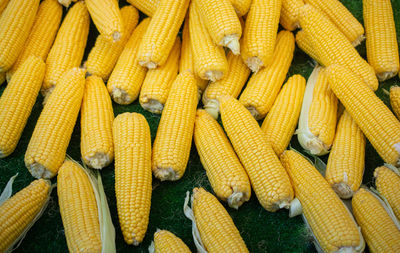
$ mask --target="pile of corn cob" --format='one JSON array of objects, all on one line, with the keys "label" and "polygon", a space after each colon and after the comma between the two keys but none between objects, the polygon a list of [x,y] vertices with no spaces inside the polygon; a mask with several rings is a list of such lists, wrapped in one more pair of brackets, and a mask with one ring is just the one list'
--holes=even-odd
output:
[{"label": "pile of corn cob", "polygon": [[[363,0],[364,28],[338,0],[127,0],[131,4],[120,8],[116,0],[52,0],[0,0],[0,76],[9,83],[0,98],[0,158],[8,157],[15,150],[40,90],[44,98],[44,105],[25,154],[25,166],[36,180],[12,197],[8,186],[0,198],[0,252],[12,250],[45,209],[52,189],[49,179],[57,176],[57,194],[68,247],[70,252],[115,252],[115,234],[99,172],[115,160],[115,190],[120,228],[127,244],[139,245],[144,239],[149,221],[153,176],[161,181],[181,179],[186,169],[193,140],[215,195],[236,210],[251,197],[252,188],[261,206],[271,213],[286,207],[291,217],[301,213],[314,237],[316,248],[322,252],[362,252],[367,244],[371,252],[400,252],[400,122],[400,87],[392,87],[389,92],[393,113],[375,94],[380,82],[395,77],[399,71],[399,56],[391,0]],[[249,252],[227,211],[214,195],[194,185],[190,208],[188,194],[184,206],[184,214],[192,220],[193,238],[198,252]],[[148,122],[143,115],[131,111],[114,117],[112,102],[124,105],[137,100],[144,109],[162,116],[152,145]],[[156,232],[149,252],[191,252],[183,241],[170,232],[162,230]],[[374,170],[375,189],[370,190],[361,185],[364,171],[366,137],[386,164]],[[315,67],[308,79],[296,74],[286,79],[296,45],[314,59]],[[82,166],[70,159],[66,152],[80,112]],[[310,156],[329,155],[325,173],[321,174],[310,160],[288,147],[293,135],[297,135],[299,143]],[[82,62],[89,31],[90,18],[100,33],[87,58]],[[367,49],[367,62],[355,49],[365,38]],[[351,199],[351,212],[340,199]],[[140,23],[138,9],[146,15]],[[62,5],[68,7],[64,19]],[[223,127],[216,121],[220,114]],[[201,99],[204,109],[197,109]],[[261,128],[256,120],[263,120]]]}]

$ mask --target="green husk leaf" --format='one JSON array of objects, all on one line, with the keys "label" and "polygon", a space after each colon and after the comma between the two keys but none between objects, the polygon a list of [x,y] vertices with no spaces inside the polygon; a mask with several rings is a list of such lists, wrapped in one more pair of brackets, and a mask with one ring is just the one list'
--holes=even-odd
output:
[{"label": "green husk leaf", "polygon": [[320,172],[323,177],[325,177],[326,170],[327,166],[318,156],[313,156],[314,158],[314,165],[319,172]]},{"label": "green husk leaf", "polygon": [[0,206],[8,199],[11,197],[12,193],[12,185],[15,179],[18,175],[18,173],[16,174],[10,178],[6,185],[6,186],[0,196]]},{"label": "green husk leaf", "polygon": [[395,215],[389,203],[385,197],[378,192],[375,188],[371,187],[369,189],[365,188],[364,189],[369,192],[376,198],[377,198],[388,214],[395,224],[398,229],[400,230],[400,223],[396,216]]}]

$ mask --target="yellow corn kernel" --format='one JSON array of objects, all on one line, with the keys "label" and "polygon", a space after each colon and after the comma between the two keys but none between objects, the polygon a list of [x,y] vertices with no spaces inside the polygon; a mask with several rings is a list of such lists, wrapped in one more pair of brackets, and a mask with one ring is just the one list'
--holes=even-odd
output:
[{"label": "yellow corn kernel", "polygon": [[126,6],[121,9],[121,14],[124,25],[124,33],[120,40],[117,42],[110,41],[107,37],[103,35],[99,35],[96,40],[95,46],[91,50],[85,65],[87,69],[88,74],[100,76],[105,82],[108,79],[116,63],[138,22],[139,14],[137,10],[132,6]]},{"label": "yellow corn kernel", "polygon": [[291,31],[295,30],[300,27],[299,25],[298,16],[297,18],[298,10],[299,8],[304,5],[304,1],[302,0],[282,0],[282,6],[280,16],[280,24],[287,30]]},{"label": "yellow corn kernel", "polygon": [[306,83],[305,79],[300,75],[295,75],[290,77],[280,92],[271,109],[264,121],[261,128],[265,134],[267,140],[272,147],[276,155],[279,157],[288,146],[293,135],[297,124],[301,109]]},{"label": "yellow corn kernel", "polygon": [[280,157],[282,163],[289,175],[295,191],[296,198],[300,201],[304,215],[323,252],[363,252],[365,244],[362,236],[358,229],[357,225],[350,213],[342,202],[316,168],[309,163],[303,156],[296,152],[291,150],[286,150]]},{"label": "yellow corn kernel", "polygon": [[285,79],[293,58],[295,46],[294,35],[290,32],[284,30],[278,33],[272,63],[253,75],[250,79],[246,87],[242,93],[239,100],[251,113],[257,120],[264,118],[271,108]]},{"label": "yellow corn kernel", "polygon": [[79,112],[84,91],[85,81],[85,70],[76,68],[72,68],[63,75],[58,84],[48,99],[37,122],[25,155],[25,165],[33,176],[37,178],[50,178],[56,175],[65,158],[66,152]]},{"label": "yellow corn kernel", "polygon": [[168,98],[162,113],[155,140],[153,144],[152,165],[152,169],[155,177],[163,181],[166,180],[174,181],[180,179],[184,174],[189,157],[191,145],[197,105],[197,90],[196,81],[192,73],[188,72],[183,72],[178,75],[171,87]]},{"label": "yellow corn kernel", "polygon": [[399,60],[399,52],[396,34],[396,30],[391,2],[390,0],[363,0],[363,14],[367,40],[366,41],[367,56],[368,62],[374,69],[379,81],[383,81],[391,78],[397,75],[400,67]]},{"label": "yellow corn kernel", "polygon": [[225,75],[228,70],[228,63],[226,59],[225,53],[223,48],[215,45],[205,26],[200,17],[199,12],[197,8],[196,2],[192,2],[189,9],[189,25],[190,37],[192,49],[194,60],[194,71],[200,78],[214,82],[220,79]]},{"label": "yellow corn kernel", "polygon": [[181,42],[178,36],[175,41],[174,45],[167,60],[165,64],[155,69],[148,70],[142,86],[140,92],[139,102],[144,109],[149,111],[153,113],[161,114],[168,97],[169,92],[172,84],[176,78],[178,73]]},{"label": "yellow corn kernel", "polygon": [[176,236],[172,233],[166,230],[157,230],[154,234],[154,242],[152,252],[149,247],[149,252],[158,253],[172,253],[170,252],[179,253],[189,253],[191,252],[187,245],[178,237]]},{"label": "yellow corn kernel", "polygon": [[309,40],[317,53],[321,64],[325,66],[328,66],[332,64],[340,64],[348,67],[355,73],[373,90],[377,90],[379,84],[373,69],[358,53],[349,41],[327,17],[309,4],[306,4],[299,9],[299,18],[300,24],[306,36]]},{"label": "yellow corn kernel", "polygon": [[362,233],[368,245],[370,252],[374,253],[381,252],[389,253],[400,252],[400,233],[399,228],[393,221],[387,212],[386,207],[384,207],[384,203],[366,189],[361,188],[359,191],[354,194],[352,201],[352,207],[353,213],[357,221],[361,228]]},{"label": "yellow corn kernel", "polygon": [[336,131],[336,135],[333,144],[328,160],[325,178],[334,190],[341,198],[346,199],[351,198],[353,195],[359,188],[361,184],[364,171],[365,159],[365,146],[366,144],[365,137],[361,130],[356,123],[351,117],[347,111],[344,111],[339,120]]},{"label": "yellow corn kernel", "polygon": [[137,59],[140,65],[148,68],[149,69],[153,69],[164,64],[167,60],[169,54],[172,49],[180,28],[185,17],[185,15],[189,5],[190,0],[178,0],[174,1],[166,0],[161,0],[157,7],[156,11],[151,19],[149,26],[143,37],[142,41],[140,45]]},{"label": "yellow corn kernel", "polygon": [[32,0],[28,1],[24,0],[11,0],[0,16],[0,72],[5,72],[9,70],[17,59],[20,53],[23,51],[25,42],[29,35],[31,28],[34,23],[40,0]]},{"label": "yellow corn kernel", "polygon": [[280,10],[281,10],[282,0],[253,0],[248,14],[246,20],[243,38],[241,54],[244,61],[253,72],[257,72],[264,66],[268,66],[273,61],[274,47],[276,43],[276,36],[279,24]]},{"label": "yellow corn kernel", "polygon": [[0,158],[3,158],[11,154],[15,150],[32,109],[34,105],[43,80],[45,69],[45,65],[43,61],[35,56],[30,56],[20,67],[5,89],[0,99],[0,132],[2,133],[0,137]]},{"label": "yellow corn kernel", "polygon": [[0,0],[0,16],[4,10],[7,6],[10,0]]},{"label": "yellow corn kernel", "polygon": [[325,69],[319,66],[316,66],[313,71],[308,80],[299,121],[299,126],[297,132],[299,142],[303,148],[313,155],[324,155],[329,152],[334,139],[337,120],[337,107],[338,102],[336,96],[329,87],[328,78],[325,72]]},{"label": "yellow corn kernel", "polygon": [[102,252],[102,245],[101,241],[98,208],[93,187],[88,176],[77,163],[69,160],[67,160],[62,164],[57,177],[57,193],[61,216],[64,228],[65,235],[67,242],[68,248],[70,252],[89,252],[98,253]]},{"label": "yellow corn kernel", "polygon": [[261,205],[268,211],[274,212],[281,208],[287,208],[290,202],[293,198],[293,190],[289,178],[270,145],[268,144],[264,134],[258,125],[257,121],[251,116],[250,112],[235,99],[227,96],[221,96],[219,99],[221,116],[222,122],[225,130],[236,152],[248,175],[254,191]]},{"label": "yellow corn kernel", "polygon": [[318,53],[311,43],[309,39],[307,37],[304,31],[300,31],[296,33],[296,43],[300,49],[313,59],[320,64],[322,64],[320,58],[319,59]]},{"label": "yellow corn kernel", "polygon": [[398,190],[400,186],[400,176],[386,166],[382,166],[375,169],[374,174],[376,188],[381,195],[386,198],[390,205],[394,213],[398,220],[400,220],[400,195]]},{"label": "yellow corn kernel", "polygon": [[194,141],[202,163],[207,173],[207,176],[216,195],[224,201],[227,201],[229,206],[233,208],[238,209],[244,202],[249,200],[251,193],[251,186],[246,172],[241,164],[223,130],[216,120],[214,120],[205,110],[198,110],[197,112],[194,131]]},{"label": "yellow corn kernel", "polygon": [[113,100],[119,104],[130,104],[138,97],[143,81],[146,75],[147,69],[139,65],[137,61],[138,50],[144,34],[150,23],[150,19],[146,18],[140,23],[134,31],[121,54],[115,66],[107,83],[108,90]]},{"label": "yellow corn kernel", "polygon": [[355,46],[359,45],[365,38],[364,33],[364,28],[346,7],[338,0],[304,0],[305,4],[309,4],[315,8],[323,13],[346,37],[351,43]]},{"label": "yellow corn kernel", "polygon": [[125,241],[136,246],[143,240],[148,226],[151,202],[152,184],[151,159],[151,139],[149,126],[143,115],[136,113],[124,113],[117,116],[114,121],[113,128],[115,151],[115,188],[117,203],[118,214],[120,225]]},{"label": "yellow corn kernel", "polygon": [[7,71],[7,80],[9,81],[17,69],[29,56],[33,55],[38,57],[45,61],[52,45],[56,34],[58,30],[62,15],[62,8],[56,0],[44,0],[40,5],[33,25],[29,35],[24,45],[22,50],[12,68]]},{"label": "yellow corn kernel", "polygon": [[218,97],[222,95],[227,95],[232,97],[237,98],[242,89],[246,82],[250,74],[250,70],[239,55],[235,55],[230,51],[227,56],[227,60],[229,65],[228,71],[226,75],[223,79],[217,81],[209,84],[202,98],[205,110],[209,113],[217,120],[219,113],[219,108]]},{"label": "yellow corn kernel", "polygon": [[81,109],[81,155],[84,162],[89,166],[96,169],[101,169],[111,163],[114,157],[114,151],[112,133],[112,127],[114,116],[111,99],[105,86],[101,78],[96,76],[89,76],[86,80]]},{"label": "yellow corn kernel", "polygon": [[127,2],[134,6],[142,12],[148,16],[153,16],[156,10],[158,5],[161,1],[162,0],[127,0]]},{"label": "yellow corn kernel", "polygon": [[58,0],[59,3],[64,6],[68,8],[71,3],[72,2],[76,2],[79,0]]},{"label": "yellow corn kernel", "polygon": [[240,47],[239,40],[242,34],[242,28],[238,17],[230,1],[231,0],[221,0],[217,1],[209,0],[194,0],[196,4],[197,9],[206,28],[214,43],[220,46],[228,47],[232,52],[236,55],[240,54]]},{"label": "yellow corn kernel", "polygon": [[392,86],[390,89],[390,103],[393,111],[399,120],[400,118],[400,87],[398,86]]},{"label": "yellow corn kernel", "polygon": [[83,57],[89,30],[89,26],[90,20],[85,3],[81,1],[79,1],[70,8],[62,23],[55,40],[46,60],[46,72],[42,88],[42,92],[47,93],[48,94],[58,83],[63,74],[72,68],[80,66]]},{"label": "yellow corn kernel", "polygon": [[340,65],[330,65],[327,69],[329,79],[329,85],[337,97],[341,102],[384,161],[395,166],[400,164],[400,123],[386,105],[375,95],[373,91],[366,86],[364,82],[349,69]]},{"label": "yellow corn kernel", "polygon": [[0,205],[0,252],[11,252],[12,245],[35,218],[37,216],[48,200],[50,188],[50,182],[46,180],[41,179],[32,181],[28,187],[26,187]]}]

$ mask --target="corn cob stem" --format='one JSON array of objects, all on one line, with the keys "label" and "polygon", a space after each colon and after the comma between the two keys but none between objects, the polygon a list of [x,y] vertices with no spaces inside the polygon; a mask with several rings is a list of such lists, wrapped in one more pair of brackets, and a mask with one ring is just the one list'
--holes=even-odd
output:
[{"label": "corn cob stem", "polygon": [[387,200],[391,207],[397,219],[400,220],[400,195],[398,190],[400,186],[400,175],[394,170],[392,170],[390,165],[382,166],[375,169],[374,174],[376,188],[379,193]]},{"label": "corn cob stem", "polygon": [[149,248],[149,253],[168,253],[172,252],[179,253],[189,253],[191,252],[187,246],[180,238],[176,236],[172,233],[166,230],[161,230],[157,229],[157,230],[154,234],[154,240],[151,244]]}]

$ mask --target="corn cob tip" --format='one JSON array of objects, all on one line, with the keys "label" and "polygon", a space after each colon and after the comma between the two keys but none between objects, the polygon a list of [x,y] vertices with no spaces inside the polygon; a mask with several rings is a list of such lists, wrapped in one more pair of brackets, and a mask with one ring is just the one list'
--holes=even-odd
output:
[{"label": "corn cob tip", "polygon": [[355,47],[361,44],[361,41],[362,43],[365,39],[366,38],[365,35],[361,34],[363,35],[358,36],[353,42],[350,43]]},{"label": "corn cob tip", "polygon": [[55,175],[54,173],[46,169],[46,167],[39,163],[36,162],[30,165],[31,166],[26,165],[28,168],[32,176],[39,179],[42,178],[48,179],[54,177]]},{"label": "corn cob tip", "polygon": [[60,4],[68,8],[72,1],[73,0],[58,0],[59,4]]},{"label": "corn cob tip", "polygon": [[223,38],[222,43],[224,45],[230,49],[234,55],[239,55],[240,53],[240,46],[239,39],[238,35],[232,34],[234,35],[228,35]]},{"label": "corn cob tip", "polygon": [[299,142],[303,148],[304,148],[311,153],[309,154],[321,156],[329,153],[331,147],[329,144],[329,146],[323,143],[318,137],[313,135],[314,134],[301,133],[297,130],[295,134],[297,134]]},{"label": "corn cob tip", "polygon": [[126,91],[122,89],[113,87],[112,90],[111,94],[110,94],[113,100],[117,103],[122,105],[129,104],[132,99]]},{"label": "corn cob tip", "polygon": [[260,114],[255,107],[251,106],[247,107],[246,107],[250,112],[253,117],[258,120],[258,119],[262,118],[260,116]]},{"label": "corn cob tip", "polygon": [[162,113],[164,106],[164,105],[157,100],[153,99],[149,99],[147,96],[143,96],[140,102],[142,103],[140,103],[143,108],[144,109],[151,112],[151,113],[160,114]]},{"label": "corn cob tip", "polygon": [[157,63],[153,62],[149,61],[151,62],[145,61],[139,61],[139,63],[140,65],[149,69],[153,69],[157,68]]},{"label": "corn cob tip", "polygon": [[86,157],[84,158],[89,162],[89,166],[92,168],[97,169],[101,169],[107,166],[111,161],[111,160],[108,154],[104,153],[95,153],[94,155]]},{"label": "corn cob tip", "polygon": [[158,168],[158,167],[153,170],[154,176],[162,181],[175,181],[179,179],[180,179],[181,176],[172,168]]},{"label": "corn cob tip", "polygon": [[249,199],[249,197],[245,192],[241,191],[235,187],[231,190],[233,190],[233,193],[229,196],[227,200],[229,207],[233,208],[237,210],[243,203]]},{"label": "corn cob tip", "polygon": [[209,113],[214,119],[218,119],[219,111],[219,104],[217,100],[211,99],[204,106],[205,111]]},{"label": "corn cob tip", "polygon": [[263,65],[263,63],[260,58],[256,57],[251,57],[246,60],[247,67],[248,66],[250,68],[252,72],[257,73]]},{"label": "corn cob tip", "polygon": [[222,79],[223,75],[223,72],[215,70],[209,70],[205,72],[206,79],[212,81],[210,82],[214,82],[218,80]]},{"label": "corn cob tip", "polygon": [[116,31],[112,34],[113,42],[118,42],[120,39],[122,35],[121,34],[119,31]]},{"label": "corn cob tip", "polygon": [[342,199],[348,199],[352,197],[354,193],[352,189],[351,190],[351,186],[344,182],[339,182],[341,183],[336,183],[332,185],[332,187],[336,194]]},{"label": "corn cob tip", "polygon": [[[379,81],[384,81],[393,77],[397,75],[398,73],[398,71],[388,71],[386,72],[378,73],[376,74]],[[8,82],[8,79],[7,80]]]}]

